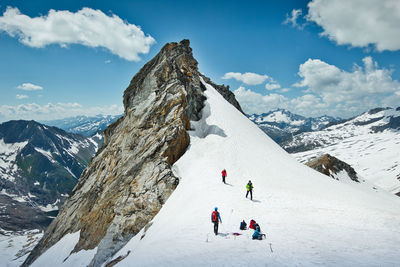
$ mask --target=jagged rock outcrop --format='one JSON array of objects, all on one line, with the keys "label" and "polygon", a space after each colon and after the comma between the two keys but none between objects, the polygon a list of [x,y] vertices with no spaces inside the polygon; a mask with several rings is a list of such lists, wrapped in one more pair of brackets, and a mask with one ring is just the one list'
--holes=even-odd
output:
[{"label": "jagged rock outcrop", "polygon": [[339,180],[338,173],[345,171],[350,179],[355,182],[360,182],[356,172],[350,165],[328,154],[325,154],[321,156],[310,161],[306,163],[306,165],[334,179],[335,179]]},{"label": "jagged rock outcrop", "polygon": [[[105,140],[103,146],[98,152],[80,178],[76,186],[57,217],[48,228],[42,239],[23,264],[27,266],[68,233],[80,232],[80,239],[73,251],[89,250],[97,247],[97,252],[91,262],[91,266],[99,266],[149,223],[158,212],[179,183],[179,177],[172,172],[172,165],[185,153],[190,141],[187,131],[190,127],[190,120],[200,120],[205,98],[203,92],[205,88],[200,80],[201,75],[198,70],[197,62],[193,57],[188,39],[177,43],[169,43],[135,75],[124,93],[124,115],[104,131]],[[227,100],[241,108],[233,96],[225,92]],[[228,90],[225,86],[218,90]]]}]

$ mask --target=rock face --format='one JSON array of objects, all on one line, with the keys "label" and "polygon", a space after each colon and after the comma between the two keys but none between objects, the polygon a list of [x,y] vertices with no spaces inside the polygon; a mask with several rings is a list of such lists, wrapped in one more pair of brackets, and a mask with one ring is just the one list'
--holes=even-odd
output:
[{"label": "rock face", "polygon": [[321,156],[306,163],[306,165],[334,179],[340,180],[339,179],[338,174],[343,171],[345,171],[350,179],[355,182],[360,182],[356,172],[355,171],[350,165],[328,154],[325,154]]},{"label": "rock face", "polygon": [[[169,43],[135,75],[124,93],[124,115],[104,131],[104,144],[83,174],[57,217],[48,228],[42,239],[23,265],[28,265],[68,233],[80,232],[80,238],[73,251],[88,250],[97,248],[97,252],[91,262],[91,266],[99,266],[118,250],[151,221],[158,212],[179,183],[179,177],[173,173],[172,166],[185,152],[190,142],[187,132],[190,128],[190,120],[200,120],[205,98],[203,93],[205,89],[200,80],[201,75],[198,70],[197,62],[193,57],[188,39],[177,43]],[[233,96],[227,98],[240,109]],[[219,90],[227,90],[224,86]]]}]

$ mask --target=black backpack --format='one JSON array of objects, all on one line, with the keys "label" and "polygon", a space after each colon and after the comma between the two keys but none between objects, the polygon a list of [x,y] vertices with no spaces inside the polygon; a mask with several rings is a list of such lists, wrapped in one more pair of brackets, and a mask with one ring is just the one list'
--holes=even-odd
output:
[{"label": "black backpack", "polygon": [[240,223],[240,230],[246,230],[246,227],[247,225],[244,220]]}]

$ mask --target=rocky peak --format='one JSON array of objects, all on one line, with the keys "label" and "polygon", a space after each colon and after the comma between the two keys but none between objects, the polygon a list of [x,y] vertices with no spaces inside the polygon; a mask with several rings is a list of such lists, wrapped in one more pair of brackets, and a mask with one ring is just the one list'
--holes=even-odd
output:
[{"label": "rocky peak", "polygon": [[350,165],[328,154],[325,154],[321,156],[310,161],[306,163],[306,165],[334,179],[339,180],[338,174],[343,171],[345,171],[350,179],[355,182],[360,182],[356,172],[355,171]]},{"label": "rocky peak", "polygon": [[[159,53],[149,62],[134,76],[124,94],[124,100],[125,114],[129,113],[130,110],[136,106],[144,99],[148,97],[148,93],[153,92],[157,94],[164,91],[175,83],[179,83],[185,87],[187,96],[194,98],[202,96],[201,91],[205,89],[199,81],[198,63],[193,57],[192,51],[189,40],[183,40],[178,43],[169,43],[164,46]],[[185,115],[191,120],[196,120],[200,119],[198,115],[200,109],[204,106],[192,105],[187,105],[185,109]]]},{"label": "rocky peak", "polygon": [[[187,39],[177,43],[170,43],[165,45],[160,52],[137,73],[124,93],[125,114],[104,131],[105,140],[103,145],[82,175],[57,217],[49,227],[41,240],[26,260],[24,265],[30,264],[67,234],[79,232],[79,240],[72,252],[97,249],[90,266],[100,266],[141,230],[150,226],[150,222],[159,211],[179,183],[179,177],[172,171],[172,166],[185,152],[190,142],[188,132],[191,120],[200,120],[205,98],[203,92],[205,88],[201,81],[201,76]],[[228,101],[238,103],[235,99],[226,94]],[[222,85],[219,90],[227,90]]]}]

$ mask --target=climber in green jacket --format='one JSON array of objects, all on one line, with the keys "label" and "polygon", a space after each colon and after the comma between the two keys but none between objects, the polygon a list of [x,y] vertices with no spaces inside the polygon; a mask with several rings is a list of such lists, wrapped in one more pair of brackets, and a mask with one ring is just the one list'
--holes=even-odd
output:
[{"label": "climber in green jacket", "polygon": [[248,184],[246,186],[247,190],[246,197],[246,199],[250,191],[250,197],[252,201],[252,196],[253,186],[252,182],[249,180]]}]

